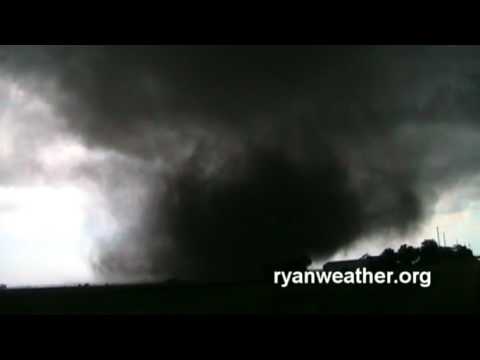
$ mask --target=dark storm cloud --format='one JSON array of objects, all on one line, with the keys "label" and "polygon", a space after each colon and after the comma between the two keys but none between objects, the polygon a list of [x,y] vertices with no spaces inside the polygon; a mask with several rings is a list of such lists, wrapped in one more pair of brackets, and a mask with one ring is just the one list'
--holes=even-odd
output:
[{"label": "dark storm cloud", "polygon": [[74,47],[4,47],[0,54],[4,71],[16,80],[42,94],[69,123],[72,130],[81,134],[91,145],[114,149],[151,163],[162,163],[150,187],[151,194],[142,211],[142,221],[125,231],[117,246],[102,248],[95,265],[102,271],[144,271],[156,274],[170,273],[187,277],[233,277],[256,272],[263,266],[297,255],[326,255],[364,235],[386,231],[405,232],[415,227],[429,212],[438,193],[460,179],[478,172],[476,140],[463,134],[478,131],[480,52],[477,48],[438,47],[233,46],[120,46]]}]

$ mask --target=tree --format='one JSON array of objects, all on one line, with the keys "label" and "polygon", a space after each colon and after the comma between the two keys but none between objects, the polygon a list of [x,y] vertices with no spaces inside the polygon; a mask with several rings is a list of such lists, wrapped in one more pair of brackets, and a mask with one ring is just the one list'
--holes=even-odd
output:
[{"label": "tree", "polygon": [[439,246],[435,240],[430,239],[428,240],[424,240],[421,245],[421,249],[424,249],[428,251],[435,250],[437,250]]},{"label": "tree", "polygon": [[420,253],[422,261],[423,262],[432,263],[430,262],[434,261],[438,260],[439,251],[439,247],[436,241],[432,240],[427,240],[423,241],[420,249]]},{"label": "tree", "polygon": [[399,248],[397,256],[399,261],[402,265],[412,265],[413,261],[417,259],[419,255],[419,251],[415,248],[406,244],[404,244]]},{"label": "tree", "polygon": [[383,267],[391,267],[396,265],[397,257],[397,255],[393,249],[389,248],[386,248],[379,257],[379,265]]},{"label": "tree", "polygon": [[472,250],[464,246],[460,245],[456,245],[454,248],[455,255],[458,257],[463,258],[474,258]]}]

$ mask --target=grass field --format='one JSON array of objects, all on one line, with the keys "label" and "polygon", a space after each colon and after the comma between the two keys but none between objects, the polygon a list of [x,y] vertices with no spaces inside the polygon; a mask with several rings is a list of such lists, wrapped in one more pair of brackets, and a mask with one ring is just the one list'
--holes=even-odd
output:
[{"label": "grass field", "polygon": [[9,289],[0,291],[0,313],[5,314],[226,314],[292,314],[301,313],[324,314],[333,314],[436,313],[480,313],[480,282],[479,265],[471,264],[437,267],[432,271],[432,285],[429,289],[418,286],[356,285],[317,285],[313,286],[297,285],[283,289],[268,282],[233,283],[227,284],[207,284],[185,283],[109,286],[91,286],[35,289]]}]

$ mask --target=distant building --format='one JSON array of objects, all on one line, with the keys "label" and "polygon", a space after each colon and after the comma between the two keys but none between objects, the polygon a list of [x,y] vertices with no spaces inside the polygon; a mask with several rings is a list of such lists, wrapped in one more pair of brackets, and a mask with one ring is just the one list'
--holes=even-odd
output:
[{"label": "distant building", "polygon": [[460,261],[464,263],[467,261],[479,261],[479,257],[474,256],[472,250],[465,246],[460,245],[456,245],[452,247],[444,246],[440,247],[434,239],[427,239],[422,242],[421,248],[415,248],[404,245],[396,252],[391,249],[386,249],[380,256],[370,256],[367,254],[358,259],[338,261],[332,261],[324,264],[323,270],[328,271],[338,271],[342,272],[349,271],[354,271],[360,268],[366,268],[373,271],[377,270],[388,269],[392,270],[401,268],[407,266],[418,266],[433,265],[441,263],[447,263],[454,264]]},{"label": "distant building", "polygon": [[328,262],[323,265],[323,270],[328,271],[352,271],[358,269],[356,268],[361,268],[366,267],[370,264],[373,257],[365,255],[359,259],[352,260],[336,261]]}]

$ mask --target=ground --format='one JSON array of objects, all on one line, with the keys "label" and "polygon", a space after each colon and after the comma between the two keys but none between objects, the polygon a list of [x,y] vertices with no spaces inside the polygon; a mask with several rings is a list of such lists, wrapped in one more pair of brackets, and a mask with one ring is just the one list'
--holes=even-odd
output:
[{"label": "ground", "polygon": [[92,286],[34,289],[9,289],[0,291],[0,313],[43,314],[170,314],[290,314],[301,313],[324,314],[345,314],[368,313],[374,314],[397,313],[480,313],[480,266],[471,263],[454,266],[440,266],[434,269],[432,275],[432,285],[429,289],[418,286],[390,286],[382,285],[370,286],[358,285],[326,286],[322,285],[308,286],[294,286],[284,289],[269,282],[257,282],[218,284],[200,284],[182,283],[112,286]]}]

